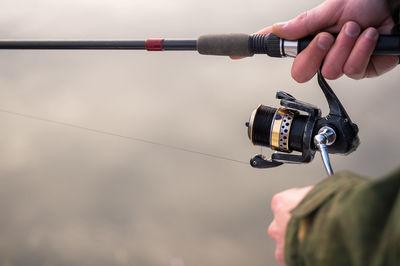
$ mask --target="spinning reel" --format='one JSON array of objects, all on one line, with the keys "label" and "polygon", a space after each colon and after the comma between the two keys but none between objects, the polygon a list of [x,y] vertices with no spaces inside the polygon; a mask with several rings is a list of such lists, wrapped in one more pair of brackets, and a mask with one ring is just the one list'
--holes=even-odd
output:
[{"label": "spinning reel", "polygon": [[[318,76],[318,82],[329,104],[330,112],[326,117],[321,117],[321,110],[310,104],[299,101],[286,92],[278,92],[276,97],[281,100],[281,108],[276,108],[260,105],[253,113],[247,125],[249,138],[254,145],[269,147],[276,151],[268,160],[261,153],[252,158],[250,162],[254,168],[267,168],[276,167],[285,163],[309,163],[314,157],[316,150],[320,150],[324,164],[329,175],[333,175],[328,153],[347,154],[355,150],[359,144],[357,124],[352,123],[344,108],[319,71]],[[295,57],[309,45],[313,38],[312,36],[297,40],[284,40],[271,33],[267,35],[230,34],[202,35],[198,39],[182,40],[156,39],[138,40],[5,40],[0,40],[0,49],[94,49],[98,50],[102,49],[164,51],[196,51],[204,55],[245,56],[252,56],[256,54],[266,54],[272,57]],[[372,55],[400,55],[400,35],[380,35]],[[294,151],[298,154],[290,154]]]},{"label": "spinning reel", "polygon": [[[321,110],[310,104],[299,101],[289,94],[281,91],[277,92],[276,98],[281,100],[280,103],[282,107],[277,108],[261,105],[253,112],[248,123],[247,122],[249,140],[255,145],[269,147],[275,151],[268,160],[261,154],[254,156],[250,161],[251,166],[255,168],[270,168],[279,166],[285,163],[307,163],[313,160],[316,150],[319,150],[328,175],[332,175],[333,173],[328,154],[348,154],[354,151],[359,145],[358,130],[357,125],[353,123],[339,100],[323,77],[320,71],[318,71],[318,83],[324,94],[328,103],[330,111],[326,117],[321,117]],[[292,154],[294,150],[298,154]]]}]

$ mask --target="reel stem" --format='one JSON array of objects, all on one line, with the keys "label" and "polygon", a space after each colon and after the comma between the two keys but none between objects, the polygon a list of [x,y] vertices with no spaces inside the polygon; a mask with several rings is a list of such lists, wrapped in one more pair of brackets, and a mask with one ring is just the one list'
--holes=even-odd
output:
[{"label": "reel stem", "polygon": [[329,157],[327,150],[327,146],[331,145],[335,142],[336,138],[336,133],[332,128],[325,126],[320,129],[318,133],[314,138],[314,143],[320,152],[321,154],[322,160],[323,162],[328,175],[331,176],[334,174],[331,165]]}]

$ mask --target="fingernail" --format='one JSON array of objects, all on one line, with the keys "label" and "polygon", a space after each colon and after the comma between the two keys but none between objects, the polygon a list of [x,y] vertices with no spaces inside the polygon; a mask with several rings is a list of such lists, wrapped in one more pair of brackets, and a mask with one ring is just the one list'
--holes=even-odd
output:
[{"label": "fingernail", "polygon": [[377,40],[379,36],[378,37],[378,33],[376,29],[374,28],[370,28],[366,31],[365,35],[367,38],[373,40]]},{"label": "fingernail", "polygon": [[333,40],[329,35],[328,35],[323,34],[319,36],[317,43],[318,47],[323,50],[327,50],[332,46]]},{"label": "fingernail", "polygon": [[351,37],[355,37],[359,35],[360,31],[360,27],[354,22],[348,22],[345,26],[345,32],[347,36]]}]

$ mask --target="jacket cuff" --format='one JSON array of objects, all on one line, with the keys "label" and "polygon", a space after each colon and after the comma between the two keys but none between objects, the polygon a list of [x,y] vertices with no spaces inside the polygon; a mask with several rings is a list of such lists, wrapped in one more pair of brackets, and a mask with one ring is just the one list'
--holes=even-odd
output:
[{"label": "jacket cuff", "polygon": [[311,226],[314,215],[319,209],[321,207],[331,200],[338,192],[348,189],[362,182],[367,182],[368,179],[362,178],[350,172],[345,171],[325,179],[314,187],[291,213],[292,215],[291,219],[288,224],[286,232],[285,247],[285,261],[287,265],[303,265],[304,263],[300,253],[301,244],[305,237],[310,226]]}]

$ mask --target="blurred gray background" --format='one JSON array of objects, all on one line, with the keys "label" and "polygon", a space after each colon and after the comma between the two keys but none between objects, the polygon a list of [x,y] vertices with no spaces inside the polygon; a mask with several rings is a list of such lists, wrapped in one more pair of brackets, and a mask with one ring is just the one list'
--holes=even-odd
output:
[{"label": "blurred gray background", "polygon": [[[247,162],[252,155],[261,151],[249,144],[244,125],[252,111],[260,103],[277,106],[274,96],[277,90],[285,90],[304,101],[314,103],[327,111],[327,106],[315,79],[305,84],[298,84],[290,78],[291,59],[273,59],[262,56],[236,61],[221,57],[207,57],[190,52],[148,53],[140,51],[0,51],[0,265],[186,265],[278,265],[274,258],[274,243],[267,235],[267,227],[272,218],[269,203],[273,194],[288,188],[313,184],[325,178],[325,172],[319,157],[308,165],[286,165],[272,170],[256,170],[247,165],[179,151],[23,117],[4,112],[6,110],[167,144]],[[213,0],[57,0],[0,0],[0,38],[63,39],[142,39],[150,37],[189,38],[209,33],[242,32],[251,33],[275,22],[287,20],[317,4],[321,1]],[[345,77],[331,83],[352,118],[360,127],[361,147],[350,156],[332,156],[334,171],[348,169],[366,176],[375,177],[383,175],[398,165],[400,154],[398,133],[399,68],[380,78],[358,81],[352,81]]]}]

